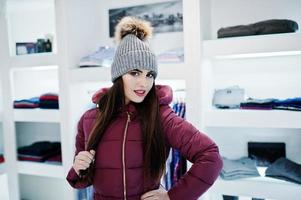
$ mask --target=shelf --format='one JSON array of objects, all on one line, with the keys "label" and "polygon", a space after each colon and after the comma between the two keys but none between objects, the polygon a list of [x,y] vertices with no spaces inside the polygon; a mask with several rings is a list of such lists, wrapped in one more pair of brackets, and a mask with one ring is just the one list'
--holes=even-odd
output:
[{"label": "shelf", "polygon": [[295,111],[273,110],[242,110],[238,109],[232,110],[225,110],[213,109],[206,112],[205,125],[207,127],[243,127],[266,128],[301,128],[301,112]]},{"label": "shelf", "polygon": [[5,164],[4,163],[0,163],[0,175],[5,174],[6,170],[5,169]]},{"label": "shelf", "polygon": [[60,121],[60,115],[59,110],[55,109],[42,109],[36,108],[34,109],[14,109],[14,118],[15,122],[55,122],[59,123]]},{"label": "shelf", "polygon": [[70,74],[70,81],[73,82],[99,82],[103,81],[108,82],[106,81],[111,81],[111,68],[105,67],[88,67],[84,68],[77,68],[71,69],[69,70]]},{"label": "shelf", "polygon": [[238,58],[261,57],[271,56],[292,55],[301,55],[301,33],[287,33],[285,34],[278,34],[250,36],[238,37],[228,38],[224,38],[213,40],[208,40],[204,41],[203,45],[204,51],[204,56],[208,58],[216,58],[225,59]]},{"label": "shelf", "polygon": [[[111,80],[111,68],[105,67],[87,67],[85,68],[80,68],[70,69],[70,81],[73,82],[96,82],[101,81],[110,82]],[[185,73],[184,75],[183,70],[186,66],[182,63],[175,63],[173,64],[159,64],[159,69],[158,78],[161,79],[185,79]]]},{"label": "shelf", "polygon": [[31,67],[52,66],[57,65],[57,55],[52,53],[39,53],[35,54],[32,54],[15,56],[11,57],[11,67],[15,68],[30,67]]},{"label": "shelf", "polygon": [[294,199],[298,196],[301,196],[301,188],[299,184],[297,184],[277,179],[266,177],[257,177],[255,178],[251,178],[232,180],[225,180],[218,178],[214,185],[210,188],[209,192],[211,192],[214,194],[223,194],[239,196],[247,196],[260,198],[283,199]]},{"label": "shelf", "polygon": [[40,176],[46,177],[61,178],[65,178],[63,168],[61,165],[57,165],[42,163],[38,163],[26,161],[18,161],[18,173],[22,174]]}]

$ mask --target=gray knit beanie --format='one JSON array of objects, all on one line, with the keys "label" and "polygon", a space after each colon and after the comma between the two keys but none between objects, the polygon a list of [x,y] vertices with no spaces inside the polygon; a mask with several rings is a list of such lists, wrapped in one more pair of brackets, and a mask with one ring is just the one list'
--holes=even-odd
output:
[{"label": "gray knit beanie", "polygon": [[128,72],[134,69],[140,69],[149,70],[154,72],[154,77],[156,78],[158,71],[157,62],[155,54],[151,51],[147,39],[151,38],[152,32],[152,28],[149,22],[141,20],[137,18],[131,17],[123,17],[117,25],[115,31],[115,38],[120,42],[117,48],[111,68],[111,78],[113,82],[119,77]]}]

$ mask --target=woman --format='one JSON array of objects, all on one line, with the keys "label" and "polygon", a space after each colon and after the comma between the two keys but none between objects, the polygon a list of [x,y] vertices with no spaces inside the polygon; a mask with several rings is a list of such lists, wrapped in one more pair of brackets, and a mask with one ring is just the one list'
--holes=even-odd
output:
[{"label": "woman", "polygon": [[[81,117],[78,126],[78,133],[76,137],[76,154],[73,165],[69,172],[67,179],[74,188],[83,188],[93,184],[94,190],[94,199],[117,200],[117,199],[136,200],[140,199],[147,200],[159,199],[164,200],[188,200],[196,199],[208,189],[215,181],[222,167],[222,162],[216,144],[204,134],[200,132],[189,123],[175,114],[169,106],[172,99],[172,92],[169,86],[155,86],[155,79],[157,75],[157,64],[155,54],[150,50],[147,40],[151,35],[152,29],[149,23],[132,17],[125,17],[117,24],[115,35],[120,41],[114,59],[111,70],[113,85],[110,89],[102,89],[93,96],[94,101],[99,107],[88,111]],[[165,163],[170,147],[180,150],[181,154],[194,164],[188,171],[168,192],[160,187],[160,179],[165,169]]]}]

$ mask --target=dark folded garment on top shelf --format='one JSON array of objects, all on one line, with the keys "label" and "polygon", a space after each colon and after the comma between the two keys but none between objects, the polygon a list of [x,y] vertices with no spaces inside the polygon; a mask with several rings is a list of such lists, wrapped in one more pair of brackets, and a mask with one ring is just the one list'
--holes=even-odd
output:
[{"label": "dark folded garment on top shelf", "polygon": [[265,173],[266,176],[289,181],[301,184],[301,164],[298,164],[286,158],[278,158],[273,164],[268,167]]},{"label": "dark folded garment on top shelf", "polygon": [[60,154],[61,150],[61,146],[60,142],[52,142],[46,141],[42,141],[40,142],[36,142],[28,146],[26,146],[18,148],[18,159],[20,160],[24,160],[41,162],[46,161],[44,160],[52,156]]},{"label": "dark folded garment on top shelf", "polygon": [[240,25],[222,28],[219,29],[217,33],[219,39],[220,38],[242,36],[259,35],[268,34],[285,33],[294,32],[298,30],[298,25],[295,21],[286,19],[271,19],[269,20],[261,21],[259,22],[246,25]]},{"label": "dark folded garment on top shelf", "polygon": [[40,100],[39,102],[39,97],[32,97],[34,98],[26,99],[18,100],[14,100],[13,104],[14,108],[38,108],[39,106]]}]

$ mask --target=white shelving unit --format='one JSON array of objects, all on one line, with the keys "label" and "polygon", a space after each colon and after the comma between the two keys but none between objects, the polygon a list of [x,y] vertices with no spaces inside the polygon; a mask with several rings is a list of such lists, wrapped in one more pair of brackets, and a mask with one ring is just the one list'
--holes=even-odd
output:
[{"label": "white shelving unit", "polygon": [[48,109],[41,109],[37,108],[35,109],[14,109],[14,121],[17,122],[40,122],[59,123],[60,121],[60,114],[59,110],[53,109],[54,110]]},{"label": "white shelving unit", "polygon": [[[214,185],[210,190],[213,194],[221,193],[229,195],[238,196],[253,196],[265,198],[278,199],[287,199],[290,193],[295,200],[301,195],[300,186],[296,184],[285,181],[275,179],[266,177],[257,177],[255,178],[240,179],[233,181],[229,181],[220,179],[220,178],[216,181]],[[236,189],[239,187],[239,190]]]},{"label": "white shelving unit", "polygon": [[[91,0],[87,1],[45,0],[33,0],[29,2],[13,1],[8,9],[11,13],[0,12],[0,50],[4,52],[0,54],[1,73],[2,86],[7,98],[3,101],[3,113],[2,120],[4,131],[7,171],[10,200],[18,200],[22,198],[41,199],[41,196],[31,196],[32,190],[25,184],[36,180],[53,185],[62,184],[63,191],[58,193],[59,197],[48,196],[44,188],[40,190],[45,198],[75,200],[75,192],[63,181],[73,162],[74,146],[77,122],[82,113],[88,108],[92,92],[110,83],[110,68],[76,68],[81,57],[90,53],[100,45],[115,45],[108,35],[108,9],[160,2],[165,2],[170,0],[118,1]],[[299,143],[301,126],[301,116],[300,112],[280,111],[230,110],[219,110],[211,108],[211,101],[214,89],[238,82],[242,83],[251,94],[259,97],[263,95],[273,95],[269,88],[277,87],[276,97],[282,98],[287,95],[297,95],[301,90],[297,80],[300,80],[301,37],[300,32],[296,33],[217,39],[216,32],[219,27],[250,23],[271,17],[292,18],[301,24],[300,5],[299,0],[280,1],[282,0],[252,1],[232,0],[225,2],[214,0],[183,1],[183,33],[171,33],[155,34],[152,45],[157,50],[167,49],[173,46],[184,46],[185,62],[173,64],[159,64],[158,82],[172,80],[183,82],[186,88],[187,120],[216,140],[221,150],[221,154],[234,157],[246,155],[246,148],[242,146],[246,141],[243,134],[247,135],[246,139],[263,140],[270,136],[274,142],[283,139],[288,142],[288,157],[301,163]],[[22,162],[16,160],[17,139],[16,132],[26,125],[33,126],[45,123],[59,125],[63,162],[62,166],[42,163]],[[277,199],[294,199],[301,193],[299,185],[274,179],[261,177],[257,178],[229,181],[218,179],[208,193],[238,195]],[[42,94],[40,89],[47,86],[56,87],[60,94],[60,110],[24,109],[12,109],[12,100]],[[47,33],[54,35],[54,53],[44,53],[29,55],[15,56],[14,43],[22,40],[29,41],[33,38],[43,37]],[[47,78],[30,86],[31,81],[19,81],[18,85],[16,79],[22,80],[25,74],[33,73],[40,78],[44,76],[45,70],[50,72],[52,78]],[[24,14],[28,28],[22,32],[19,24],[15,22]],[[234,136],[228,134],[240,135],[236,144],[230,143]],[[37,23],[29,23],[33,17],[39,19]],[[238,70],[242,68],[251,75],[245,75]],[[259,82],[266,81],[262,88]],[[277,80],[281,80],[282,85],[277,84]],[[52,73],[56,69],[56,76]],[[263,72],[262,76],[256,72]],[[52,79],[56,80],[54,85]]]},{"label": "white shelving unit", "polygon": [[[201,13],[201,18],[204,19],[202,30],[202,39],[200,47],[202,51],[201,72],[201,94],[204,98],[201,107],[201,128],[218,143],[222,156],[235,159],[248,155],[247,141],[270,142],[285,142],[287,158],[301,164],[300,153],[301,113],[297,111],[271,110],[217,109],[212,107],[212,99],[215,89],[219,89],[237,85],[244,88],[248,97],[259,98],[277,98],[282,99],[300,96],[301,86],[295,86],[301,78],[301,36],[300,31],[293,33],[237,37],[217,39],[217,30],[222,27],[253,23],[269,19],[290,19],[296,21],[300,26],[301,16],[296,8],[301,6],[300,1],[292,0],[285,2],[268,0],[264,2],[260,1],[247,2],[238,0],[223,2],[213,0],[209,1],[201,1],[200,10],[204,9],[209,11]],[[208,193],[214,195],[227,195],[274,199],[278,200],[289,199],[297,199],[301,194],[301,189],[299,185],[291,182],[266,177],[262,177],[228,180],[218,179]]]},{"label": "white shelving unit", "polygon": [[204,123],[209,127],[240,127],[269,128],[295,128],[300,129],[301,127],[300,120],[301,122],[301,113],[296,111],[271,110],[237,110],[239,109],[233,110],[225,110],[213,109],[205,113],[206,117]]},{"label": "white shelving unit", "polygon": [[10,65],[15,68],[20,68],[33,67],[53,66],[57,64],[57,55],[52,53],[40,53],[38,54],[32,54],[26,55],[14,56],[11,58]]},{"label": "white shelving unit", "polygon": [[38,176],[47,177],[57,178],[61,179],[65,179],[63,166],[59,165],[49,164],[42,163],[38,163],[26,161],[18,161],[18,173],[28,175]]},{"label": "white shelving unit", "polygon": [[0,163],[0,175],[7,173],[6,172],[5,167],[5,163]]},{"label": "white shelving unit", "polygon": [[285,34],[262,35],[260,36],[236,37],[211,40],[206,40],[203,42],[204,56],[207,58],[227,58],[231,59],[237,58],[260,57],[274,56],[301,55],[301,48],[299,44],[301,43],[301,33],[287,33]]}]

